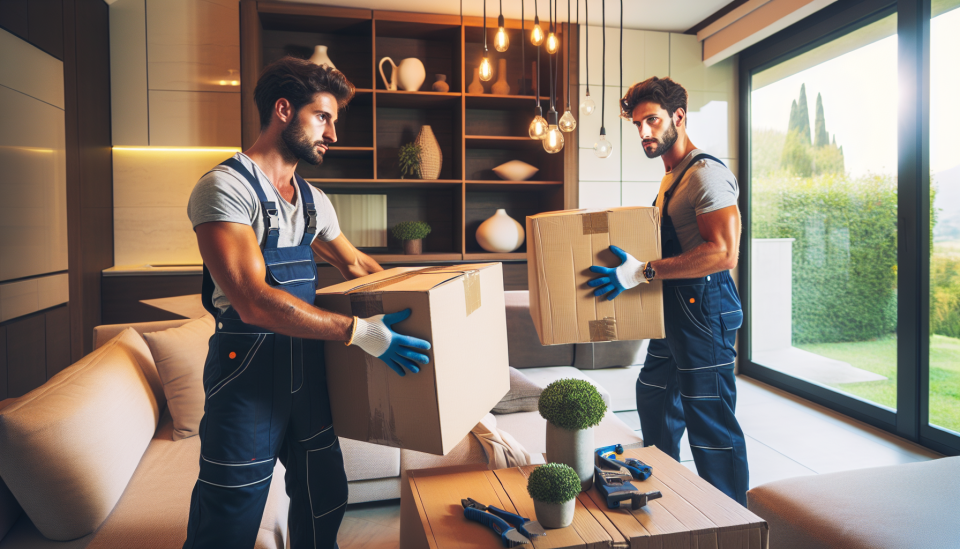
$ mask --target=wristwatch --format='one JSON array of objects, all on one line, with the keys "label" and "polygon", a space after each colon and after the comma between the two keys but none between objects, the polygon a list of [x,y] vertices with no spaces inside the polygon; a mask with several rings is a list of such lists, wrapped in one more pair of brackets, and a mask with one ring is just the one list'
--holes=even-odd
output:
[{"label": "wristwatch", "polygon": [[643,274],[647,281],[654,280],[656,273],[652,266],[652,262],[647,262],[643,271]]}]

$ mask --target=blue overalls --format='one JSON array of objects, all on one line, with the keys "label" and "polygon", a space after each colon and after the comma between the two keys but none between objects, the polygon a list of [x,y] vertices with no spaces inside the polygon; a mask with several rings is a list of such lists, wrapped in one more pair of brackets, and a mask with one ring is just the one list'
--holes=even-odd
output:
[{"label": "blue overalls", "polygon": [[[348,489],[340,446],[332,425],[324,363],[323,342],[286,336],[244,323],[232,307],[223,312],[212,305],[213,281],[204,267],[203,304],[216,317],[216,330],[211,339],[204,369],[205,413],[200,425],[201,453],[199,478],[192,493],[186,549],[207,548],[254,548],[277,459],[286,466],[285,487],[290,500],[289,529],[292,548],[334,548],[347,501]],[[277,205],[269,201],[257,179],[238,161],[232,158],[222,163],[241,173],[256,192],[265,216],[266,243],[262,252],[267,271],[267,283],[313,305],[318,277],[310,244],[317,229],[316,210],[309,185],[296,175],[307,228],[299,246],[278,248],[279,224]]]},{"label": "blue overalls", "polygon": [[[636,384],[637,404],[645,446],[655,445],[679,462],[680,443],[685,427],[689,432],[689,442],[699,475],[723,492],[745,506],[748,486],[748,470],[744,435],[735,416],[736,392],[734,371],[736,330],[740,328],[743,316],[738,292],[728,271],[723,271],[702,278],[663,280],[664,315],[666,338],[650,341],[647,355]],[[665,193],[661,213],[661,245],[664,259],[682,254],[680,242],[671,218],[667,215],[669,200],[688,169],[703,157],[720,162],[710,155],[697,154]]]}]

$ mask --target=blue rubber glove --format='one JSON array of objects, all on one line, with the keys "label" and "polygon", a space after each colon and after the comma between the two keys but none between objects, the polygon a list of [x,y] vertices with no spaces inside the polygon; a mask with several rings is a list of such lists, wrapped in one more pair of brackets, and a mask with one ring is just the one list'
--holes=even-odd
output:
[{"label": "blue rubber glove", "polygon": [[425,365],[429,363],[429,357],[412,349],[427,350],[431,349],[431,344],[427,341],[413,337],[399,334],[392,329],[392,325],[407,319],[411,313],[410,308],[399,312],[357,320],[357,328],[353,343],[369,354],[380,359],[401,376],[405,375],[405,369],[413,373],[418,373],[420,369],[417,364]]},{"label": "blue rubber glove", "polygon": [[594,295],[598,297],[608,293],[607,300],[613,300],[624,291],[647,281],[643,274],[646,264],[639,261],[629,254],[616,246],[611,245],[610,250],[621,260],[621,265],[615,268],[610,268],[598,266],[591,266],[590,271],[604,276],[588,281],[588,286],[599,289],[594,291]]}]

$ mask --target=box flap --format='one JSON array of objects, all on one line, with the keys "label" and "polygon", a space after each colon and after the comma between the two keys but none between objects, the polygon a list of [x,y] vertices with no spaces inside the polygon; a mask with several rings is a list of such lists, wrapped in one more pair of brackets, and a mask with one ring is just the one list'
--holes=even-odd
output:
[{"label": "box flap", "polygon": [[484,263],[480,264],[472,264],[426,267],[406,267],[389,269],[360,278],[317,290],[317,294],[323,295],[336,294],[352,294],[372,292],[397,291],[413,291],[424,292],[443,284],[462,277],[466,274],[490,267],[498,263]]},{"label": "box flap", "polygon": [[350,280],[337,284],[316,290],[317,295],[344,294],[360,286],[394,277],[407,272],[420,270],[423,268],[417,267],[399,267],[397,268],[387,269],[383,271],[366,276],[359,279]]}]

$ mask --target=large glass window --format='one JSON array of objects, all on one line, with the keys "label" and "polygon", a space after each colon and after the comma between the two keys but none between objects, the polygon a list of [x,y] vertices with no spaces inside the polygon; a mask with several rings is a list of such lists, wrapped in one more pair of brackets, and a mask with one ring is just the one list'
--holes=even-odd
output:
[{"label": "large glass window", "polygon": [[960,123],[960,74],[957,70],[957,53],[960,49],[960,12],[958,0],[934,0],[930,30],[930,129],[930,158],[933,234],[930,263],[929,424],[960,433],[960,134],[956,131]]},{"label": "large glass window", "polygon": [[[751,254],[751,362],[891,410],[897,408],[897,62],[897,19],[895,13],[751,76],[750,94]],[[960,260],[960,235],[955,253]]]}]

